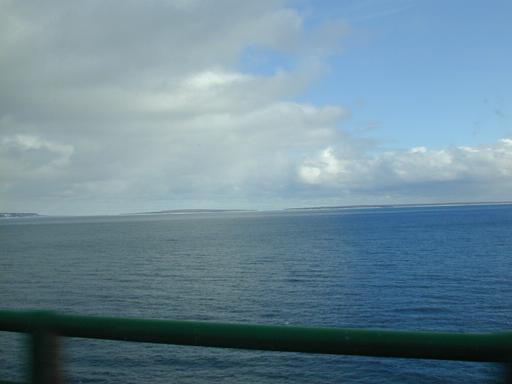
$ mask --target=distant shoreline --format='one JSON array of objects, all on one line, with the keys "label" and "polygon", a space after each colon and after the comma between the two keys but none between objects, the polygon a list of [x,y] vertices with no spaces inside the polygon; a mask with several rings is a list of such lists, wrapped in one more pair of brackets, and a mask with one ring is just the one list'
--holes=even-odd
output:
[{"label": "distant shoreline", "polygon": [[0,218],[17,218],[36,217],[40,217],[43,216],[37,213],[36,213],[14,212],[0,212]]},{"label": "distant shoreline", "polygon": [[127,213],[123,213],[106,215],[69,215],[64,216],[58,215],[42,215],[38,213],[28,212],[0,212],[0,219],[34,218],[49,217],[75,217],[98,216],[148,216],[171,215],[215,214],[216,213],[246,213],[269,212],[290,212],[313,211],[342,210],[371,209],[409,208],[432,207],[481,206],[487,206],[512,205],[512,201],[503,201],[495,202],[481,201],[479,202],[454,202],[432,203],[416,203],[394,204],[362,204],[350,205],[328,206],[295,207],[278,209],[259,210],[255,209],[182,209],[155,211]]},{"label": "distant shoreline", "polygon": [[331,210],[354,209],[367,209],[390,208],[401,208],[424,207],[431,207],[454,206],[469,206],[492,205],[512,205],[512,201],[503,201],[499,202],[456,202],[434,203],[418,203],[396,204],[376,204],[354,205],[330,206],[299,207],[295,208],[289,208],[283,209],[287,211],[320,210]]},{"label": "distant shoreline", "polygon": [[174,210],[169,210],[157,211],[143,212],[120,214],[121,215],[166,215],[170,214],[179,215],[193,214],[210,213],[226,213],[249,212],[255,212],[255,210],[241,209],[178,209]]},{"label": "distant shoreline", "polygon": [[432,203],[418,203],[396,204],[366,204],[352,205],[330,206],[296,207],[270,210],[231,209],[181,209],[146,212],[119,214],[124,216],[131,215],[179,215],[196,214],[219,213],[230,213],[273,212],[309,211],[318,210],[339,210],[362,209],[406,208],[421,207],[432,207],[455,206],[469,206],[492,205],[512,205],[512,201],[489,202],[484,201],[480,202],[454,202]]}]

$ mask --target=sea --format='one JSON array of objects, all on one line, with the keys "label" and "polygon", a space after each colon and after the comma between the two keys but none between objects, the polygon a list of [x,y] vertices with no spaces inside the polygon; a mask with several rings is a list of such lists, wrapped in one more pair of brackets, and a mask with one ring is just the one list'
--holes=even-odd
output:
[{"label": "sea", "polygon": [[[244,212],[88,217],[43,217],[0,220],[0,309],[47,309],[69,314],[75,314],[279,325],[435,331],[480,332],[512,330],[512,205],[471,205],[360,209],[259,212]],[[495,364],[253,351],[68,338],[62,340],[62,365],[67,382],[74,383],[384,383],[494,383],[500,379],[501,367]],[[26,335],[0,332],[0,380],[26,381]]]}]

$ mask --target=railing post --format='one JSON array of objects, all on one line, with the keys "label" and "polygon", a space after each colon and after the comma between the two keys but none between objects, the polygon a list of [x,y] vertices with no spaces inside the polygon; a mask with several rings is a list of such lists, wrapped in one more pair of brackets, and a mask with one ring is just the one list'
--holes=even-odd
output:
[{"label": "railing post", "polygon": [[55,315],[49,312],[35,312],[33,320],[36,326],[30,336],[30,350],[29,363],[31,368],[30,377],[31,384],[62,384],[63,382],[60,370],[59,361],[59,339],[57,334],[52,329],[52,319]]},{"label": "railing post", "polygon": [[504,383],[507,384],[512,384],[512,362],[508,363],[503,364],[504,372]]},{"label": "railing post", "polygon": [[62,384],[62,381],[59,369],[59,355],[58,336],[49,332],[43,331],[39,331],[31,334],[31,382],[34,384]]}]

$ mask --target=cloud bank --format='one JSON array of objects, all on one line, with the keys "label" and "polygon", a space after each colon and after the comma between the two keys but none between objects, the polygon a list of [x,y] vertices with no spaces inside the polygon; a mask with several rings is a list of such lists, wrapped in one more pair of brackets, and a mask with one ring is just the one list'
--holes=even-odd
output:
[{"label": "cloud bank", "polygon": [[[339,105],[313,105],[294,101],[325,70],[327,57],[340,51],[347,28],[343,21],[306,28],[303,15],[279,1],[237,2],[233,1],[71,2],[64,1],[34,2],[2,1],[0,11],[0,210],[51,213],[105,213],[193,207],[277,208],[298,205],[506,199],[512,191],[512,142],[509,138],[489,145],[440,149],[417,148],[384,152],[370,141],[347,132],[342,128],[351,111]],[[249,50],[258,51],[263,62],[274,54],[285,55],[290,66],[273,65],[271,72],[244,70],[243,57]]]}]

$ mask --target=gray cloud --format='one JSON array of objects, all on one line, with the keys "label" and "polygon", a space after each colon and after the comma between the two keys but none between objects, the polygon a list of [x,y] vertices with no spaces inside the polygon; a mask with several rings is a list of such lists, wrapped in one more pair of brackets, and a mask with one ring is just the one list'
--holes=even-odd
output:
[{"label": "gray cloud", "polygon": [[[503,141],[492,146],[464,149],[399,151],[370,155],[368,142],[339,129],[350,111],[340,106],[316,106],[291,101],[324,71],[326,57],[340,49],[340,40],[347,27],[342,23],[329,23],[314,30],[304,29],[302,15],[278,1],[238,2],[234,1],[70,2],[66,1],[32,2],[3,1],[0,7],[0,210],[34,210],[46,213],[98,213],[181,207],[278,207],[299,204],[348,203],[381,198],[382,192],[407,199],[408,190],[437,184],[446,186],[445,193],[454,190],[454,182],[486,180],[501,188],[510,171],[510,146]],[[240,72],[238,62],[245,49],[256,46],[281,52],[293,58],[293,70],[278,70],[268,75]],[[442,199],[441,194],[430,192],[423,195]]]}]

